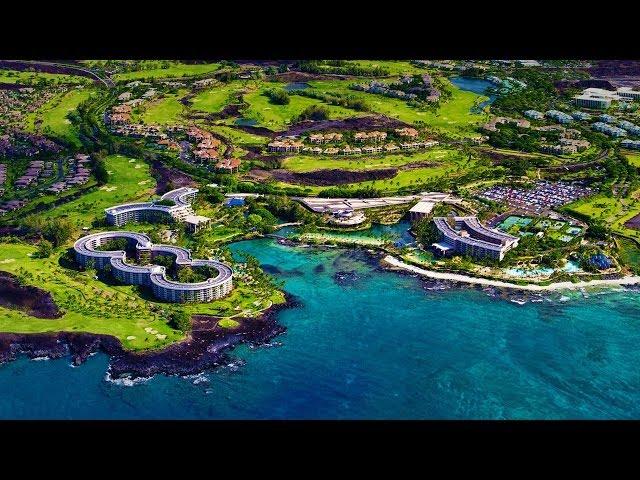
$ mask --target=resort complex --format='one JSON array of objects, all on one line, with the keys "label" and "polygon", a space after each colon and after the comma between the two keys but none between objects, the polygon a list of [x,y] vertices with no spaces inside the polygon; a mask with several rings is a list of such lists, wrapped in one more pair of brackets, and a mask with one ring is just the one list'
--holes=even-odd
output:
[{"label": "resort complex", "polygon": [[[97,398],[66,388],[82,376],[82,369],[68,370],[99,351],[88,372],[100,371],[114,386],[89,385],[108,392],[108,407],[123,403],[122,416],[135,414],[124,403],[167,404],[166,411],[180,416],[271,415],[330,415],[329,402],[345,418],[357,415],[378,397],[385,408],[413,408],[418,418],[508,415],[514,396],[551,391],[541,403],[525,400],[516,407],[520,415],[581,416],[583,377],[572,374],[585,364],[598,411],[602,411],[601,378],[611,373],[614,393],[620,391],[611,357],[623,356],[634,367],[633,347],[640,336],[637,296],[640,274],[640,61],[626,64],[592,60],[246,60],[74,60],[66,63],[0,60],[0,364],[26,354],[32,358],[73,358],[51,363],[42,378],[21,382],[46,393],[12,398],[17,408],[57,390],[49,386],[68,381],[53,400],[68,397],[81,416]],[[627,403],[640,411],[640,381],[631,367],[615,405]],[[0,385],[8,385],[38,363],[25,362],[0,370]],[[122,396],[116,384],[150,377],[165,373],[171,378],[151,381]],[[536,362],[528,377],[504,368],[504,344],[513,363]],[[422,408],[436,396],[453,406],[452,410]],[[556,336],[572,333],[581,345],[568,349]],[[506,391],[495,382],[514,386],[503,406],[493,401]],[[419,391],[407,393],[403,380],[421,378]],[[601,343],[623,332],[626,342],[612,348]],[[625,291],[601,297],[591,290],[613,286]],[[561,393],[543,373],[563,374]],[[586,316],[574,314],[583,303],[598,308]],[[366,362],[380,351],[389,362]],[[613,298],[623,298],[631,306],[617,309]],[[172,405],[182,397],[190,399],[188,407]],[[458,289],[463,282],[480,288]],[[611,323],[602,312],[618,315]],[[460,349],[462,362],[450,355]],[[261,358],[257,368],[244,367]],[[167,387],[161,395],[147,393]]]},{"label": "resort complex", "polygon": [[[232,269],[225,264],[214,260],[192,259],[190,251],[184,248],[167,245],[153,245],[148,236],[143,234],[123,231],[97,233],[80,238],[74,245],[76,260],[79,264],[85,267],[93,265],[96,269],[111,272],[114,277],[125,284],[140,285],[151,287],[156,297],[167,302],[207,302],[224,297],[233,289],[232,279],[233,275]],[[152,264],[158,256],[171,256],[176,268],[195,267],[209,267],[218,272],[216,276],[199,283],[183,283],[169,280],[166,275],[166,267]],[[127,251],[101,251],[97,249],[108,242],[117,239],[125,239],[129,248],[135,250],[135,264],[127,262]]]},{"label": "resort complex", "polygon": [[467,217],[435,217],[434,222],[440,237],[438,242],[433,243],[433,248],[442,255],[447,255],[454,252],[476,258],[487,257],[501,261],[508,251],[517,246],[518,242],[517,237],[490,229],[482,225],[475,216]]}]

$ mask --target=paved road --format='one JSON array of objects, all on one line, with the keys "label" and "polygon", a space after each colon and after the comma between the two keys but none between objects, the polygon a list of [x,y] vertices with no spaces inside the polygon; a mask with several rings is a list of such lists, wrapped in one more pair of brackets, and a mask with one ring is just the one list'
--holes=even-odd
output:
[{"label": "paved road", "polygon": [[103,78],[91,70],[77,65],[71,64],[53,62],[43,61],[19,60],[0,60],[3,62],[21,64],[28,64],[36,66],[48,66],[61,67],[79,72],[89,76],[98,82],[100,82],[108,88],[115,86],[112,80],[108,78]]}]

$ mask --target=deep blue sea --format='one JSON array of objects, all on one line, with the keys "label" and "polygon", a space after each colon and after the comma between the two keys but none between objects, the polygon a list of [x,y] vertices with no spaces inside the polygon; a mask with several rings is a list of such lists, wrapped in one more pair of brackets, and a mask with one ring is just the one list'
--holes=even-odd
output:
[{"label": "deep blue sea", "polygon": [[[0,366],[0,418],[127,419],[492,419],[640,418],[640,292],[603,290],[584,299],[581,293],[555,293],[543,302],[520,305],[472,289],[426,290],[419,279],[377,269],[360,251],[336,249],[323,250],[281,246],[269,239],[233,244],[233,252],[246,251],[280,270],[276,275],[287,283],[285,288],[302,300],[303,307],[281,312],[279,318],[289,331],[274,340],[277,345],[252,349],[242,345],[231,353],[235,360],[227,367],[190,378],[160,376],[128,386],[105,380],[108,358],[97,354],[80,367],[72,368],[68,359],[35,362],[24,358]],[[337,272],[357,272],[340,283],[333,278]]]}]

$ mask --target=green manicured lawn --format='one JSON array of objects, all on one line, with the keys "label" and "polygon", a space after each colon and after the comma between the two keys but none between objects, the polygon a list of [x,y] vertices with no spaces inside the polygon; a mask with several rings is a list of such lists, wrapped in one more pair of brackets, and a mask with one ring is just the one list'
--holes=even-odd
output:
[{"label": "green manicured lawn", "polygon": [[[437,165],[430,167],[413,168],[399,171],[395,177],[389,179],[368,181],[348,184],[351,188],[372,187],[379,189],[386,194],[395,193],[399,188],[417,185],[432,180],[437,177],[446,176],[456,176],[467,172],[476,166],[474,162],[468,163],[466,158],[454,151],[449,151]],[[328,187],[304,186],[311,193],[315,194]],[[282,187],[301,186],[289,184],[282,182],[276,184]],[[348,169],[343,166],[342,169]]]},{"label": "green manicured lawn", "polygon": [[[419,168],[399,171],[397,175],[389,179],[360,182],[344,185],[351,188],[372,187],[379,189],[385,194],[391,194],[404,187],[416,186],[442,176],[454,176],[465,172],[471,169],[473,165],[465,166],[461,164],[450,164],[444,163],[434,167]],[[320,191],[329,187],[295,185],[282,182],[277,182],[278,186],[285,188],[294,186],[299,187],[304,187],[310,194],[316,194]]]},{"label": "green manicured lawn", "polygon": [[237,321],[233,320],[233,319],[226,318],[221,320],[218,323],[219,326],[223,328],[235,328],[241,324]]},{"label": "green manicured lawn", "polygon": [[[229,296],[209,303],[203,303],[185,304],[181,307],[190,314],[202,314],[228,318],[254,317],[259,315],[259,312],[275,304],[285,303],[284,293],[276,290],[268,293],[262,292],[258,292],[253,288],[234,278],[234,288]],[[226,322],[225,328],[231,328],[235,325],[230,322]]]},{"label": "green manicured lawn", "polygon": [[113,76],[113,79],[117,81],[129,81],[150,78],[176,78],[202,75],[216,71],[220,68],[220,64],[216,63],[204,64],[185,64],[177,62],[165,69],[157,68],[146,70],[141,70],[123,73],[119,73]]},{"label": "green manicured lawn", "polygon": [[45,206],[57,201],[62,201],[66,198],[78,194],[79,191],[88,191],[97,185],[97,182],[91,177],[86,184],[73,187],[59,194],[46,193],[41,196],[37,196],[35,200],[29,203],[23,208],[7,214],[3,218],[3,220],[11,220],[20,219],[30,215],[33,211],[41,211]]},{"label": "green manicured lawn", "polygon": [[[141,297],[133,286],[106,283],[85,273],[62,267],[58,261],[63,251],[59,248],[49,259],[36,259],[29,256],[36,250],[34,246],[16,243],[0,244],[0,270],[23,275],[25,284],[37,286],[51,292],[56,303],[65,313],[60,319],[41,319],[29,316],[19,311],[0,307],[0,331],[20,333],[34,333],[64,331],[86,332],[113,335],[121,340],[125,348],[136,350],[160,348],[183,338],[184,334],[171,328],[159,312],[170,305]],[[220,326],[233,329],[239,322],[229,317],[238,318],[255,316],[262,310],[272,305],[284,302],[284,295],[278,291],[271,293],[257,293],[239,281],[234,281],[235,288],[229,296],[211,303],[181,305],[188,314],[208,314],[223,317]]]},{"label": "green manicured lawn", "polygon": [[258,125],[274,130],[284,130],[306,108],[312,105],[323,105],[327,107],[330,119],[338,119],[362,115],[362,113],[352,110],[337,106],[328,105],[319,100],[295,95],[290,95],[290,103],[287,105],[278,105],[271,103],[269,98],[263,94],[266,90],[273,89],[282,88],[286,85],[282,83],[269,83],[264,85],[260,88],[244,95],[244,100],[250,105],[243,113],[245,118],[256,120]]},{"label": "green manicured lawn", "polygon": [[620,237],[617,237],[616,241],[619,247],[619,253],[620,259],[622,263],[636,269],[640,269],[640,247],[634,242],[628,239]]},{"label": "green manicured lawn", "polygon": [[607,223],[612,223],[619,214],[622,205],[620,199],[611,197],[611,198],[601,195],[597,195],[568,204],[567,208],[578,212],[597,220],[601,220]]},{"label": "green manicured lawn", "polygon": [[163,98],[151,102],[144,110],[140,118],[145,124],[150,124],[163,125],[179,123],[184,109],[183,104],[179,102],[179,98],[185,95],[186,91],[182,90],[175,94],[168,95]]},{"label": "green manicured lawn", "polygon": [[238,236],[244,233],[239,229],[223,225],[214,225],[209,228],[205,234],[207,239],[213,242],[220,242],[229,241]]},{"label": "green manicured lawn", "polygon": [[640,167],[640,153],[636,152],[630,153],[632,152],[625,152],[625,157],[628,159],[629,163],[637,167]]},{"label": "green manicured lawn", "polygon": [[54,135],[62,138],[72,143],[77,147],[82,146],[78,137],[77,129],[72,124],[67,115],[75,110],[79,105],[90,97],[93,91],[86,89],[74,89],[60,96],[55,97],[40,108],[34,115],[30,115],[27,119],[27,128],[31,130],[35,129],[35,121],[37,117],[42,120],[40,130],[45,133],[49,128]]},{"label": "green manicured lawn", "polygon": [[351,90],[348,86],[355,81],[348,80],[332,81],[314,81],[308,82],[311,86],[322,91],[353,95],[358,98],[364,99],[373,111],[409,123],[423,122],[426,126],[455,135],[464,136],[478,136],[473,127],[487,118],[486,114],[479,114],[471,113],[470,109],[478,102],[485,98],[474,93],[461,90],[453,85],[449,84],[453,96],[441,105],[437,112],[412,107],[402,100],[364,92]]},{"label": "green manicured lawn", "polygon": [[636,191],[634,195],[630,198],[607,197],[601,194],[579,200],[566,206],[568,212],[575,211],[588,216],[593,219],[601,221],[610,226],[613,231],[640,239],[640,231],[625,227],[624,223],[636,215],[640,213],[640,201],[637,197],[639,191]]},{"label": "green manicured lawn", "polygon": [[[27,333],[65,331],[89,332],[114,335],[121,339],[125,347],[132,349],[157,348],[180,339],[184,335],[170,328],[160,316],[150,310],[150,303],[142,300],[132,286],[112,286],[91,277],[85,273],[81,273],[61,267],[58,262],[60,249],[49,259],[35,259],[28,256],[37,250],[33,246],[21,244],[0,244],[0,269],[18,274],[22,271],[28,272],[27,284],[34,285],[51,292],[56,304],[66,313],[59,319],[41,319],[28,316],[18,311],[0,307],[0,331]],[[152,328],[160,335],[166,335],[166,339],[160,339],[154,334],[146,332],[144,328]],[[136,338],[126,339],[132,335]]]},{"label": "green manicured lawn", "polygon": [[228,84],[217,85],[200,93],[192,98],[192,109],[212,113],[220,112],[228,103],[231,103],[232,97],[235,94],[242,91],[246,88],[244,82],[240,81],[234,81]]},{"label": "green manicured lawn", "polygon": [[451,155],[457,157],[456,151],[443,148],[436,148],[417,152],[412,155],[406,153],[389,155],[374,155],[346,157],[347,156],[331,156],[299,155],[286,158],[283,163],[283,168],[296,172],[305,172],[323,169],[338,169],[354,171],[399,167],[410,163],[423,162],[441,162],[447,159]]},{"label": "green manicured lawn", "polygon": [[102,186],[97,190],[39,215],[49,218],[65,216],[71,219],[78,227],[89,226],[94,219],[104,217],[104,209],[114,205],[136,200],[145,201],[152,195],[156,182],[150,175],[148,164],[142,161],[119,155],[113,155],[106,158],[106,167],[110,174],[108,183]]},{"label": "green manicured lawn", "polygon": [[436,260],[432,252],[427,250],[417,249],[410,251],[402,256],[402,259],[407,261],[411,263],[422,265],[431,266]]},{"label": "green manicured lawn", "polygon": [[57,74],[34,72],[11,70],[0,70],[0,83],[11,83],[32,84],[36,84],[40,78],[49,81],[54,81],[59,84],[90,84],[92,80],[81,76],[61,74]]},{"label": "green manicured lawn", "polygon": [[217,133],[231,140],[234,145],[247,145],[266,144],[271,140],[267,137],[253,134],[225,125],[206,126],[206,128],[212,132]]},{"label": "green manicured lawn", "polygon": [[391,190],[422,183],[443,175],[454,175],[457,169],[456,165],[445,164],[434,167],[420,168],[400,171],[395,177],[387,180],[379,180],[363,182],[352,185],[355,187],[370,186],[384,190]]}]

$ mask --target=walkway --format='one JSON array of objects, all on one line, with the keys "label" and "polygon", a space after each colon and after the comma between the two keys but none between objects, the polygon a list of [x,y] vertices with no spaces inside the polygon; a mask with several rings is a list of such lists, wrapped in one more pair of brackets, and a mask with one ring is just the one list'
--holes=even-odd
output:
[{"label": "walkway", "polygon": [[302,222],[287,222],[289,223],[285,223],[279,224],[274,226],[275,229],[278,229],[290,226],[297,226],[302,225]]}]

